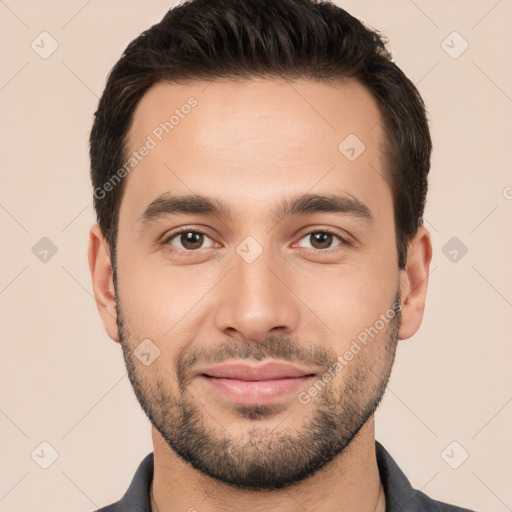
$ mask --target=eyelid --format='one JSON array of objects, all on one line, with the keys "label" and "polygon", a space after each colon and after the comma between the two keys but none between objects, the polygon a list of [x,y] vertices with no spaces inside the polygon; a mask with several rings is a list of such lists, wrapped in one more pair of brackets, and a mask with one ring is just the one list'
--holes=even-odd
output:
[{"label": "eyelid", "polygon": [[[202,248],[204,249],[183,250],[170,245],[170,241],[183,233],[190,232],[199,233],[204,235],[217,244],[204,228],[193,226],[183,226],[165,234],[163,238],[162,245],[168,246],[172,247],[172,251],[180,254],[189,255],[199,254],[212,248],[213,247]],[[303,232],[297,242],[292,245],[292,247],[296,246],[302,239],[315,233],[326,233],[337,237],[341,243],[333,247],[330,247],[326,249],[320,249],[300,247],[311,252],[322,253],[327,253],[336,250],[337,247],[345,245],[351,245],[351,237],[347,232],[345,235],[341,235],[338,231],[332,228],[320,227],[307,227],[307,231]]]},{"label": "eyelid", "polygon": [[307,227],[308,231],[304,232],[297,241],[293,245],[297,245],[302,239],[315,233],[326,233],[334,236],[338,238],[341,243],[333,247],[330,247],[326,249],[319,249],[304,247],[302,248],[312,252],[323,253],[327,253],[332,250],[336,250],[337,247],[345,245],[351,245],[351,238],[349,234],[345,232],[345,235],[340,234],[339,231],[332,228],[320,227]]},{"label": "eyelid", "polygon": [[202,234],[217,244],[213,239],[207,232],[207,231],[199,227],[185,226],[166,233],[163,238],[162,245],[172,247],[172,251],[180,254],[184,254],[188,255],[197,254],[205,251],[211,249],[211,247],[204,248],[200,249],[190,250],[184,250],[170,245],[171,240],[180,235],[184,233],[191,232],[198,233]]}]

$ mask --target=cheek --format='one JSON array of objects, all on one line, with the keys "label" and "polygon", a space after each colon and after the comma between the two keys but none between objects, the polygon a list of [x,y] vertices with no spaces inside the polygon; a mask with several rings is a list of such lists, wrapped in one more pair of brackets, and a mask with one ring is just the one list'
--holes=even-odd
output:
[{"label": "cheek", "polygon": [[201,300],[209,290],[215,287],[216,275],[213,269],[206,271],[192,267],[172,267],[158,263],[154,265],[149,263],[148,259],[124,256],[118,261],[118,277],[119,293],[124,313],[132,330],[140,336],[160,340],[175,338],[180,334],[201,311]]},{"label": "cheek", "polygon": [[[313,340],[321,335],[335,340],[338,354],[361,332],[375,323],[392,305],[398,282],[398,274],[394,241],[381,236],[382,240],[374,240],[371,247],[337,265],[293,262],[282,262],[279,272],[293,291],[282,296],[282,300],[289,300],[291,305],[301,311],[302,319],[299,329]],[[118,278],[119,292],[124,312],[131,328],[139,337],[158,340],[173,339],[173,343],[190,338],[200,327],[230,293],[237,293],[237,286],[227,286],[232,276],[224,276],[233,263],[228,260],[219,263],[209,262],[199,265],[172,266],[166,263],[165,258],[134,251],[120,231],[118,247]]]},{"label": "cheek", "polygon": [[314,279],[307,279],[299,272],[295,281],[294,290],[302,298],[309,309],[318,316],[306,312],[311,318],[311,329],[318,331],[319,327],[332,339],[335,351],[339,354],[343,353],[358,336],[364,337],[365,330],[374,327],[377,321],[377,330],[382,331],[381,315],[393,315],[392,309],[398,286],[399,275],[393,258],[371,258],[354,261],[349,265],[336,268],[320,267],[314,273]]}]

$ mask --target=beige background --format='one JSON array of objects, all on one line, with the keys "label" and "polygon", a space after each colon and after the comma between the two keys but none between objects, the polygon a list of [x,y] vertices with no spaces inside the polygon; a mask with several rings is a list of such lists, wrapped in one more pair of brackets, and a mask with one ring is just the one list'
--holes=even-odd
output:
[{"label": "beige background", "polygon": [[[0,273],[0,304],[2,313],[0,426],[1,430],[0,511],[89,511],[121,498],[141,460],[152,449],[149,423],[138,404],[126,375],[120,347],[106,336],[96,309],[86,257],[88,229],[94,221],[87,144],[93,114],[107,74],[129,41],[163,16],[170,3],[163,1],[0,1],[1,58],[0,101],[2,123],[0,213],[3,246]],[[417,85],[427,104],[435,146],[426,218],[435,246],[425,320],[417,336],[401,343],[387,395],[377,414],[377,437],[395,458],[414,485],[431,496],[477,510],[499,512],[512,510],[511,372],[512,242],[510,223],[512,213],[511,136],[512,79],[510,63],[512,2],[508,0],[453,1],[399,0],[391,2],[353,0],[341,3],[347,10],[388,35],[397,62]],[[58,49],[45,60],[30,47],[44,30],[58,42]],[[43,263],[31,251],[42,236],[50,239],[59,251]],[[454,262],[445,244],[456,236],[469,250]],[[59,456],[47,470],[38,465],[50,461],[51,449],[41,442],[49,443]],[[460,52],[465,42],[451,32],[457,31],[470,46],[457,59],[450,56]],[[464,449],[470,456],[457,470],[449,467],[461,461]],[[440,455],[454,441],[458,443],[448,457]]]}]

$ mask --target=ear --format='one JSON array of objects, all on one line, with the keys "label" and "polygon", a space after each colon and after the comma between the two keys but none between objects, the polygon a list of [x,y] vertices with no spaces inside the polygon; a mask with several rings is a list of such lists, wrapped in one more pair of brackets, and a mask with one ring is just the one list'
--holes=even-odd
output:
[{"label": "ear", "polygon": [[401,295],[402,299],[401,324],[399,332],[399,339],[407,339],[414,335],[420,327],[424,312],[428,281],[430,264],[432,256],[432,247],[430,234],[426,228],[422,226],[417,229],[416,234],[409,244],[408,249],[406,267],[401,271],[400,276]]},{"label": "ear", "polygon": [[96,303],[107,333],[114,341],[118,342],[118,332],[116,320],[116,308],[115,293],[113,281],[113,273],[111,264],[108,244],[98,224],[96,224],[90,228],[89,236],[88,259]]}]

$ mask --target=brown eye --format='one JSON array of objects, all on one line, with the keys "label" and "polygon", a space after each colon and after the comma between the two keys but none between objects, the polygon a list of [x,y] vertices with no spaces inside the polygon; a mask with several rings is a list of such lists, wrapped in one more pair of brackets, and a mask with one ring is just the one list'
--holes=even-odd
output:
[{"label": "brown eye", "polygon": [[194,230],[184,230],[174,234],[167,239],[166,243],[179,250],[188,251],[194,251],[198,249],[204,248],[203,246],[206,240],[206,239],[210,240],[210,238],[202,232]]},{"label": "brown eye", "polygon": [[333,239],[333,235],[329,233],[322,232],[318,232],[310,235],[310,239],[312,246],[316,249],[323,249],[328,248],[331,246]]},{"label": "brown eye", "polygon": [[194,249],[200,248],[202,244],[205,236],[201,233],[194,232],[188,231],[190,232],[181,233],[180,237],[180,241],[185,249],[193,250]]},{"label": "brown eye", "polygon": [[[303,237],[299,243],[302,247],[308,247],[317,250],[323,250],[332,248],[342,244],[344,241],[341,237],[335,234],[328,231],[316,231],[310,233]],[[304,241],[303,240],[307,241],[310,245],[301,245],[300,242]],[[337,239],[339,243],[334,243]]]}]

